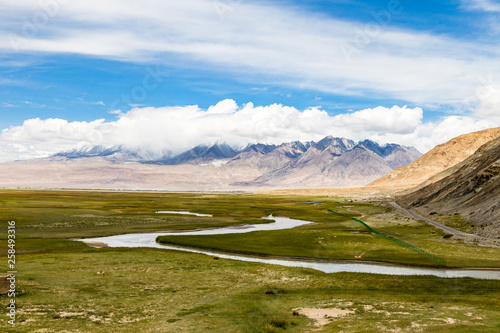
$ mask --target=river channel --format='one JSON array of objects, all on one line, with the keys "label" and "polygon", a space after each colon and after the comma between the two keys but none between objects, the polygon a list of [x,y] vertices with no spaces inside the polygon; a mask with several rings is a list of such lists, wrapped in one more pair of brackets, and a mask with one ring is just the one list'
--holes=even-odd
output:
[{"label": "river channel", "polygon": [[[482,279],[495,279],[500,280],[500,270],[476,269],[444,269],[409,267],[390,264],[341,262],[327,262],[310,260],[288,259],[279,259],[245,255],[230,254],[221,252],[159,244],[155,241],[158,236],[197,235],[212,235],[242,233],[260,231],[281,230],[294,228],[313,223],[312,222],[282,217],[275,217],[271,215],[265,219],[274,220],[272,223],[247,225],[214,229],[180,232],[162,232],[127,234],[95,238],[81,239],[79,240],[91,244],[104,244],[110,247],[127,247],[131,248],[140,247],[167,249],[203,254],[220,258],[285,266],[309,268],[327,273],[348,272],[396,275],[431,275],[446,278],[455,278],[468,277]],[[187,212],[180,212],[168,211],[168,213],[174,214],[178,213],[183,214]]]}]

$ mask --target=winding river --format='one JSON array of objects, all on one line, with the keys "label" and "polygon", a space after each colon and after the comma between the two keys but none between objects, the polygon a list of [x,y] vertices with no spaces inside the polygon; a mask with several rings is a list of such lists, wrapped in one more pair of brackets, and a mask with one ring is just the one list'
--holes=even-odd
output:
[{"label": "winding river", "polygon": [[[104,237],[83,239],[78,240],[93,245],[100,243],[109,247],[142,247],[168,249],[203,254],[221,258],[251,262],[255,262],[293,267],[299,267],[315,269],[326,273],[349,272],[396,275],[432,275],[444,278],[456,278],[467,277],[483,279],[495,279],[500,280],[500,270],[476,269],[443,269],[408,267],[389,264],[369,263],[329,262],[323,262],[308,260],[277,259],[254,256],[230,254],[220,252],[189,248],[175,246],[163,245],[156,242],[157,236],[194,235],[210,235],[244,233],[256,231],[283,230],[314,223],[312,222],[282,217],[275,217],[271,215],[265,219],[274,220],[274,223],[248,225],[184,232],[162,232],[127,234]],[[186,212],[167,211],[171,214],[185,214]]]}]

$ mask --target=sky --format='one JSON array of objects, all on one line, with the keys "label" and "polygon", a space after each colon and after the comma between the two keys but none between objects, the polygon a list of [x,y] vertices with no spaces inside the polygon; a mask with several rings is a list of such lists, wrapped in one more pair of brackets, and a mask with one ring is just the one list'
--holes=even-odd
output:
[{"label": "sky", "polygon": [[0,161],[45,157],[57,152],[83,146],[118,145],[149,150],[159,154],[169,151],[175,154],[204,143],[226,142],[236,147],[259,142],[273,144],[296,140],[318,140],[328,135],[356,140],[372,139],[380,143],[397,143],[415,147],[423,153],[460,134],[500,126],[500,2],[491,0],[412,1],[386,0],[359,1],[341,0],[278,1],[252,0],[185,0],[181,1],[69,0],[0,0]]}]

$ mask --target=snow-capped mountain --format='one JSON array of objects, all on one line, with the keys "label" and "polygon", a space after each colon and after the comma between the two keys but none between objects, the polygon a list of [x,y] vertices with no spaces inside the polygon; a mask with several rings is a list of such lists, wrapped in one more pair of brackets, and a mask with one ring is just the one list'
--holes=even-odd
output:
[{"label": "snow-capped mountain", "polygon": [[194,190],[268,188],[299,188],[354,186],[364,185],[383,176],[398,167],[409,164],[422,155],[414,148],[393,144],[380,145],[369,140],[356,143],[352,140],[328,136],[317,142],[306,142],[296,141],[273,145],[262,143],[251,144],[243,148],[232,147],[224,142],[207,145],[200,145],[176,155],[169,152],[155,152],[147,148],[133,149],[123,146],[106,147],[102,146],[84,147],[56,154],[46,159],[15,162],[20,174],[18,180],[14,177],[9,179],[9,185],[30,186],[41,186],[41,182],[57,187],[100,188],[131,188],[184,190]]}]

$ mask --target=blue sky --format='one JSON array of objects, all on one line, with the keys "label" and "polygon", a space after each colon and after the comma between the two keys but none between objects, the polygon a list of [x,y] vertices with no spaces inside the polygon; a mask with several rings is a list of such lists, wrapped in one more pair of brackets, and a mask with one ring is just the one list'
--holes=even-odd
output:
[{"label": "blue sky", "polygon": [[[458,134],[500,125],[500,47],[499,3],[491,0],[419,1],[351,1],[347,0],[315,1],[186,0],[181,2],[148,0],[135,4],[118,0],[102,1],[40,0],[13,1],[0,0],[0,129],[4,129],[0,138],[0,160],[45,156],[55,150],[88,144],[120,144],[128,140],[117,134],[124,132],[118,127],[127,121],[141,126],[167,126],[144,115],[159,117],[170,126],[184,126],[189,136],[135,138],[144,146],[159,140],[168,141],[160,150],[181,150],[205,140],[226,141],[240,145],[264,139],[275,144],[290,139],[315,139],[324,134],[413,145],[424,151]],[[240,125],[242,110],[248,102],[256,109],[277,104],[282,108],[268,108],[268,119],[288,119],[290,106],[302,118],[304,111],[313,108],[323,112],[310,126],[318,125],[318,130],[289,125],[289,134],[264,126],[255,135],[241,134],[246,123],[256,121],[250,113]],[[218,119],[233,129],[231,135],[215,133],[196,134],[197,122],[205,122],[206,110],[225,100],[234,100],[228,116]],[[160,116],[172,112],[173,107],[198,105],[196,121]],[[83,132],[98,132],[98,140],[67,134],[76,126]],[[349,117],[352,131],[339,127]],[[414,121],[402,130],[397,122],[409,120]],[[332,128],[322,128],[325,113]],[[145,108],[154,108],[161,111],[159,115]],[[382,125],[377,123],[379,117],[387,118]],[[394,106],[403,111],[389,112]],[[48,119],[58,119],[57,125]]]}]

